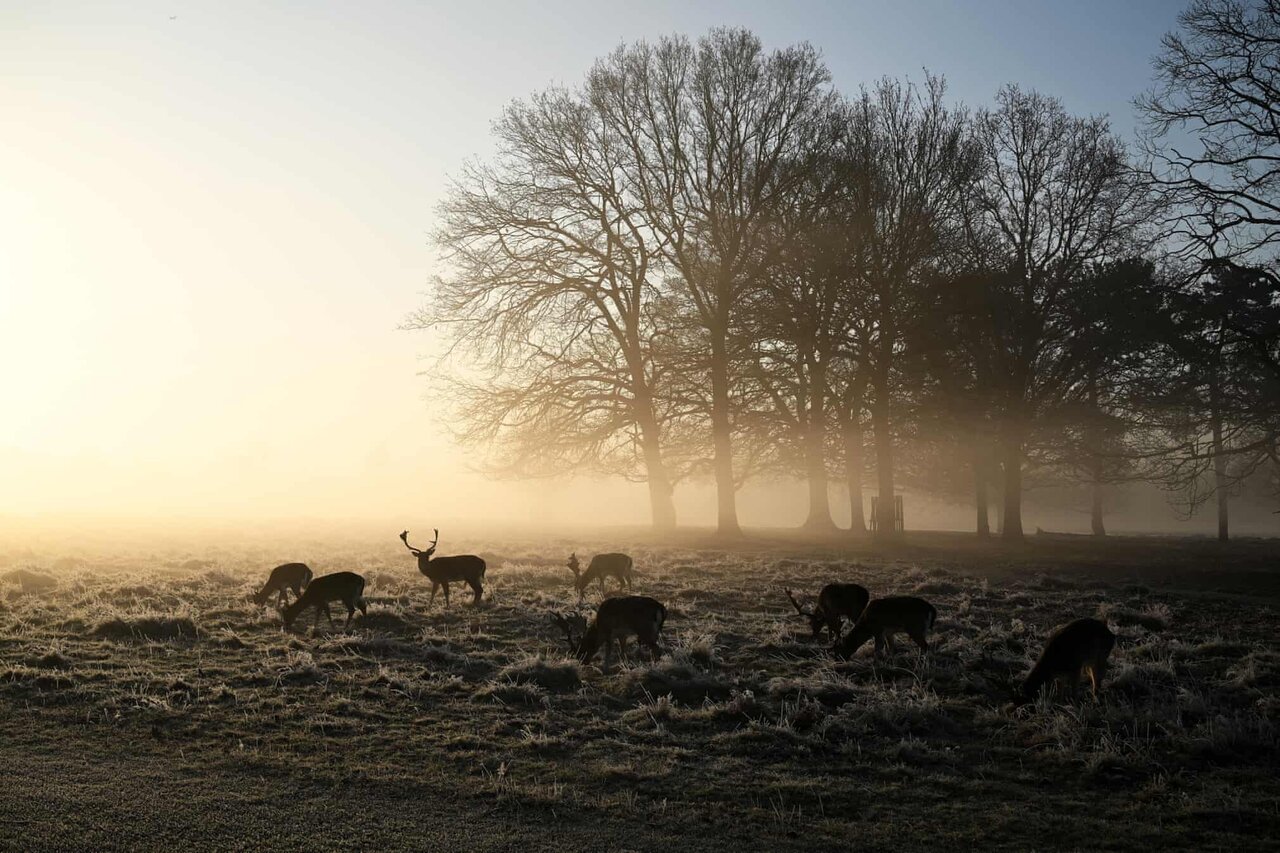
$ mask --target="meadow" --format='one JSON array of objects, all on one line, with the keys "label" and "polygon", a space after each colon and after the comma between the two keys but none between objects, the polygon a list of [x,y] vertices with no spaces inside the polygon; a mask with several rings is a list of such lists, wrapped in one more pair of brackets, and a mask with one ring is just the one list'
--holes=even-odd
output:
[{"label": "meadow", "polygon": [[[384,537],[339,538],[282,550],[256,539],[210,546],[12,547],[0,554],[0,842],[7,849],[272,849],[687,850],[1145,849],[1271,849],[1280,834],[1280,647],[1276,640],[1280,543],[1034,536],[1017,548],[948,534],[912,534],[894,546],[762,532],[733,546],[693,532],[663,542],[632,532],[446,539],[441,553],[479,552],[490,564],[481,606],[426,607],[430,587],[392,531]],[[618,548],[635,557],[638,594],[653,595],[669,607],[661,659],[634,657],[608,671],[571,661],[548,615],[578,606],[565,558]],[[849,662],[836,661],[786,601],[784,587],[812,600],[824,581],[859,581],[877,595],[915,594],[934,602],[940,615],[927,656],[907,647],[877,661],[869,644]],[[1105,618],[1119,639],[1101,701],[1055,694],[1018,710],[1008,700],[1054,627],[1080,615]],[[286,633],[275,609],[248,601],[272,566],[303,559],[319,574],[352,569],[368,578],[369,612],[345,631],[304,616]]]}]

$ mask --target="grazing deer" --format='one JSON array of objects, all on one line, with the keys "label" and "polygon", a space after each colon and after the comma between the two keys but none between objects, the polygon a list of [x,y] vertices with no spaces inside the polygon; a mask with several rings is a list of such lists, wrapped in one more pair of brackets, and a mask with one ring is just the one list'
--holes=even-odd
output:
[{"label": "grazing deer", "polygon": [[308,608],[314,608],[316,613],[313,630],[317,630],[321,610],[332,626],[333,620],[329,606],[332,601],[342,601],[346,606],[348,614],[344,629],[350,626],[355,611],[358,607],[363,615],[367,615],[367,603],[363,595],[366,580],[361,575],[345,571],[322,576],[313,580],[306,588],[305,592],[292,604],[285,608],[282,614],[285,628],[290,628],[297,617]]},{"label": "grazing deer", "polygon": [[604,650],[604,669],[610,669],[613,643],[617,641],[621,655],[626,656],[626,638],[635,635],[639,644],[649,648],[655,657],[659,655],[658,639],[666,619],[666,607],[653,598],[642,596],[622,596],[604,600],[597,610],[595,618],[588,628],[583,617],[575,612],[567,615],[552,614],[551,620],[565,632],[571,653],[584,664],[590,661],[603,644]]},{"label": "grazing deer", "polygon": [[834,649],[837,656],[846,659],[850,657],[870,639],[875,638],[875,651],[877,655],[887,646],[891,654],[895,649],[892,638],[895,633],[907,633],[923,653],[928,651],[927,635],[936,622],[937,611],[929,602],[916,597],[902,596],[876,599],[869,602],[849,633]]},{"label": "grazing deer", "polygon": [[566,563],[575,576],[574,585],[581,599],[590,583],[597,580],[603,595],[606,577],[613,577],[617,579],[621,588],[631,589],[633,576],[633,561],[629,555],[618,553],[607,553],[594,556],[585,572],[580,572],[580,564],[574,552]]},{"label": "grazing deer", "polygon": [[858,584],[846,583],[829,583],[821,589],[816,606],[810,606],[807,610],[799,604],[789,589],[783,590],[799,614],[809,620],[813,638],[817,639],[825,625],[834,641],[841,640],[842,618],[847,618],[851,624],[855,623],[865,608],[870,598],[868,590]]},{"label": "grazing deer", "polygon": [[262,589],[252,595],[252,599],[257,606],[265,605],[272,593],[278,593],[277,607],[283,607],[287,602],[286,590],[292,590],[296,599],[301,596],[303,591],[313,579],[313,571],[304,563],[287,563],[278,566],[272,570],[268,579]]},{"label": "grazing deer", "polygon": [[1060,627],[1051,634],[1039,659],[1023,683],[1017,704],[1033,703],[1043,686],[1051,682],[1060,680],[1069,682],[1073,691],[1083,676],[1090,680],[1093,698],[1097,700],[1107,668],[1108,658],[1115,644],[1115,636],[1104,622],[1091,618],[1081,618]]},{"label": "grazing deer", "polygon": [[474,591],[473,606],[478,605],[483,593],[483,581],[486,570],[486,562],[476,555],[462,555],[432,558],[439,540],[439,530],[434,529],[435,537],[426,551],[413,548],[407,541],[408,530],[404,531],[399,535],[408,549],[417,557],[419,571],[433,582],[429,606],[433,604],[437,591],[443,586],[446,609],[450,602],[450,582],[465,582]]}]

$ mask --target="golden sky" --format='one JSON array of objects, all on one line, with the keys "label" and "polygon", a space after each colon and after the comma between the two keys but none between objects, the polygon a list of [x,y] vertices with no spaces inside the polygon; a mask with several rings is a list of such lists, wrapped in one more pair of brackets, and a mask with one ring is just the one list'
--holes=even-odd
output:
[{"label": "golden sky", "polygon": [[[1063,34],[1034,67],[1021,55],[1000,56],[942,46],[958,26],[993,39],[971,14],[948,4],[889,11],[880,4],[805,4],[805,14],[782,14],[773,4],[421,3],[110,3],[0,2],[0,469],[0,514],[79,512],[239,516],[390,517],[393,527],[423,518],[496,516],[520,520],[647,520],[643,489],[575,483],[492,484],[466,472],[468,458],[452,445],[417,373],[431,341],[395,328],[421,300],[436,259],[427,239],[447,175],[488,150],[488,125],[506,102],[551,84],[579,80],[594,58],[622,41],[677,31],[697,34],[716,24],[751,25],[772,45],[810,38],[826,52],[838,82],[848,89],[882,74],[916,74],[926,64],[953,77],[959,97],[981,99],[1007,79],[1050,76],[1073,108],[1115,107],[1146,79],[1146,57],[1174,16],[1148,24],[1150,49],[1101,70],[1079,63],[1079,44],[1107,53],[1106,37]],[[682,499],[686,519],[710,508],[709,490],[695,490]],[[999,2],[979,7],[989,18],[1009,20]]]}]

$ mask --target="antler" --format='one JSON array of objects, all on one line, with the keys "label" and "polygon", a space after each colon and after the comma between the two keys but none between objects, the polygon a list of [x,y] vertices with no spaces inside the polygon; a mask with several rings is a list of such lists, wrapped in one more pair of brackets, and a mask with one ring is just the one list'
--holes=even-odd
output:
[{"label": "antler", "polygon": [[565,615],[557,613],[552,613],[550,617],[553,624],[559,627],[564,633],[571,648],[576,647],[576,642],[574,638],[572,624]]},{"label": "antler", "polygon": [[791,602],[797,611],[801,616],[808,616],[812,614],[808,611],[807,611],[798,603],[789,589],[784,589],[784,591]]},{"label": "antler", "polygon": [[413,548],[407,541],[408,530],[404,530],[399,536],[406,546],[415,556],[421,554],[421,550]]},{"label": "antler", "polygon": [[438,542],[439,538],[439,533],[438,529],[434,529],[434,538],[428,550],[434,550]]}]

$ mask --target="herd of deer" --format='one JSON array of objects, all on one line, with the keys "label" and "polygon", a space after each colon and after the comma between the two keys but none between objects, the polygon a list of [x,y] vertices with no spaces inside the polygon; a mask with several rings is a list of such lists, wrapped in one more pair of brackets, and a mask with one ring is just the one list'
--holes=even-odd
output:
[{"label": "herd of deer", "polygon": [[[786,595],[800,616],[808,619],[814,640],[827,628],[836,657],[847,659],[873,638],[876,654],[895,651],[893,636],[905,633],[923,653],[928,651],[928,635],[937,620],[937,611],[928,601],[908,595],[872,599],[867,589],[854,583],[829,583],[821,589],[815,605],[802,606],[788,588]],[[578,612],[550,614],[550,621],[565,633],[571,654],[585,664],[603,647],[605,670],[610,668],[614,643],[626,657],[626,640],[633,636],[656,657],[661,653],[657,643],[668,614],[665,606],[652,597],[627,594],[604,598],[590,622]],[[1116,637],[1101,620],[1083,617],[1060,627],[1050,636],[1041,655],[1016,696],[1018,703],[1033,702],[1044,686],[1061,680],[1072,688],[1086,678],[1096,700]],[[346,606],[348,627],[357,609],[367,615],[363,576],[348,570],[314,578],[311,569],[303,563],[287,563],[274,568],[262,589],[252,597],[260,607],[277,595],[286,629],[307,609],[315,609],[315,629],[322,613],[333,623],[330,603],[340,601]],[[431,604],[442,586],[448,608],[451,583],[465,583],[474,591],[473,606],[482,599],[486,562],[476,555],[433,557],[439,538],[439,530],[426,551],[411,547],[406,530],[399,536],[418,562],[418,570],[432,582]],[[632,558],[619,552],[595,555],[584,573],[575,552],[568,561],[580,602],[591,583],[598,582],[602,595],[609,577],[630,593],[634,575]],[[294,602],[287,604],[286,591],[293,591]],[[841,630],[846,621],[852,626],[846,635]]]}]

